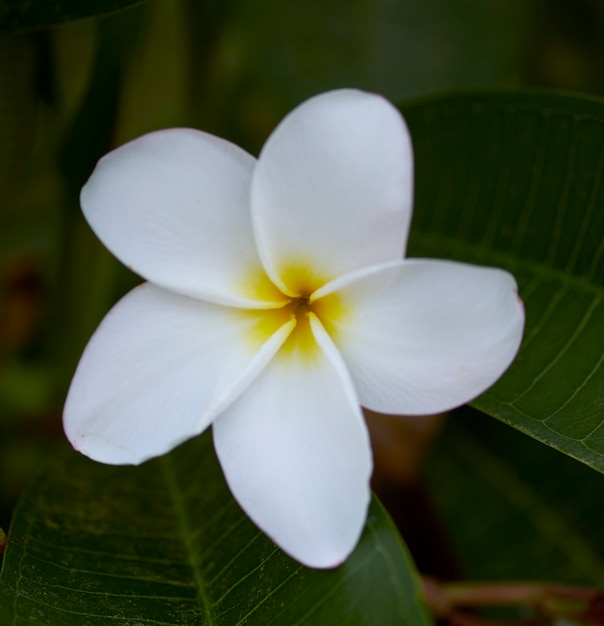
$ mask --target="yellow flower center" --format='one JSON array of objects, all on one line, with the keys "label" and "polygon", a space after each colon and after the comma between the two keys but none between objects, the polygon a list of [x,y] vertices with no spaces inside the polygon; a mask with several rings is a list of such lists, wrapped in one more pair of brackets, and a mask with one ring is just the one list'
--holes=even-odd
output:
[{"label": "yellow flower center", "polygon": [[[294,271],[287,272],[287,284],[292,295],[283,293],[271,284],[270,290],[273,301],[284,303],[277,308],[254,310],[246,310],[243,314],[251,321],[249,337],[252,341],[252,348],[256,349],[270,338],[279,328],[295,319],[295,327],[279,351],[279,356],[286,357],[294,356],[299,359],[312,361],[319,348],[312,332],[309,316],[315,315],[333,339],[336,331],[336,322],[341,321],[345,310],[341,298],[335,293],[313,301],[312,295],[323,283],[313,274],[297,266]],[[250,284],[264,287],[254,290],[256,297],[266,300],[267,288],[263,281],[255,280]]]}]

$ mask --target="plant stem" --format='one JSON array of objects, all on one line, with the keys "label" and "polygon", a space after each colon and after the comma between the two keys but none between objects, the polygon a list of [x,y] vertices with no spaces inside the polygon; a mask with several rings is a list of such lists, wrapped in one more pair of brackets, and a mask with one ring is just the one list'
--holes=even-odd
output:
[{"label": "plant stem", "polygon": [[604,592],[594,588],[563,585],[553,583],[521,582],[474,583],[470,582],[456,583],[442,583],[426,576],[423,580],[426,601],[436,617],[449,619],[450,623],[460,625],[474,623],[486,624],[486,621],[459,611],[460,608],[472,608],[490,606],[512,606],[531,609],[541,615],[556,619],[564,618],[587,624],[604,624]]}]

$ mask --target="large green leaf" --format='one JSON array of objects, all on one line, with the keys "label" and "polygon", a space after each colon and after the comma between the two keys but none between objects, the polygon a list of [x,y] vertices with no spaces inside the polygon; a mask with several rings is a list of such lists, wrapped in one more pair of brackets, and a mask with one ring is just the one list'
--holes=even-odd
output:
[{"label": "large green leaf", "polygon": [[604,472],[604,144],[604,101],[549,93],[486,93],[457,95],[415,103],[403,109],[414,139],[417,174],[416,207],[410,242],[410,255],[446,257],[505,267],[516,275],[528,314],[524,342],[517,360],[499,383],[473,403],[477,408]]},{"label": "large green leaf", "polygon": [[465,577],[482,580],[534,579],[569,584],[600,585],[604,579],[604,510],[598,497],[604,486],[604,476],[516,431],[471,409],[462,409],[451,418],[427,465],[430,492],[448,529]]},{"label": "large green leaf", "polygon": [[107,15],[146,2],[147,0],[9,0],[0,0],[0,31],[18,31],[49,27],[76,19],[87,17]]},{"label": "large green leaf", "polygon": [[164,457],[137,468],[114,468],[93,463],[72,452],[55,460],[20,503],[9,533],[9,544],[0,578],[0,623],[5,626],[185,625],[257,624],[262,625],[326,624],[427,625],[430,621],[422,607],[419,590],[412,565],[388,517],[376,500],[371,505],[367,528],[354,554],[343,566],[331,571],[308,570],[287,557],[247,519],[230,495],[214,453],[208,433]]}]

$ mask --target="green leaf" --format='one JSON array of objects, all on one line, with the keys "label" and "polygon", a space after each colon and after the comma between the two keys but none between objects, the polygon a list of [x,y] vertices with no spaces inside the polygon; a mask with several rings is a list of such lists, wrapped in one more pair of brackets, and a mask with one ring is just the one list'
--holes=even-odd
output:
[{"label": "green leaf", "polygon": [[[189,43],[196,56],[190,72],[194,111],[199,111],[194,125],[228,138],[256,154],[272,130],[288,111],[312,95],[340,87],[355,87],[382,94],[395,101],[456,87],[508,83],[525,71],[524,56],[534,40],[532,24],[536,11],[534,4],[523,0],[407,0],[400,2],[389,0],[309,0],[302,2],[232,2],[225,14],[222,8],[225,2],[201,2],[187,0],[188,4],[203,5],[207,23],[211,25],[222,19],[224,24],[216,48],[208,51],[208,37],[198,35]],[[221,7],[216,16],[214,5]]]},{"label": "green leaf", "polygon": [[427,474],[430,493],[448,530],[461,564],[463,576],[470,579],[487,580],[546,580],[565,584],[600,585],[604,577],[604,510],[598,497],[604,486],[604,476],[494,420],[490,420],[476,411],[466,408],[459,411],[450,419],[427,464]]},{"label": "green leaf", "polygon": [[67,193],[63,208],[63,243],[60,260],[59,281],[53,302],[54,312],[51,336],[56,385],[66,392],[70,378],[83,347],[114,299],[115,276],[120,271],[119,264],[94,235],[81,213],[79,199],[81,189],[93,170],[100,157],[112,148],[119,117],[119,107],[122,85],[125,81],[123,74],[132,52],[136,48],[146,17],[146,7],[138,11],[99,20],[94,25],[97,36],[96,53],[87,89],[80,106],[63,137],[58,161]]},{"label": "green leaf", "polygon": [[112,467],[96,464],[72,452],[54,460],[19,505],[9,532],[9,543],[0,577],[0,623],[7,626],[182,625],[235,625],[354,624],[427,626],[430,622],[423,608],[414,568],[388,516],[375,499],[371,505],[367,527],[355,552],[343,566],[331,571],[309,570],[288,558],[248,520],[230,495],[213,451],[209,432],[164,457],[135,468]]},{"label": "green leaf", "polygon": [[[406,0],[402,2],[355,0],[308,0],[302,3],[235,3],[229,25],[237,35],[236,45],[231,45],[230,55],[237,55],[237,64],[225,69],[231,73],[246,66],[256,82],[266,85],[265,94],[290,95],[295,104],[317,92],[340,86],[355,86],[380,92],[393,99],[401,99],[453,86],[467,86],[511,79],[519,70],[523,44],[531,34],[530,23],[535,8],[520,0],[467,0],[463,2],[435,0]],[[510,28],[515,28],[516,37],[509,37]]]},{"label": "green leaf", "polygon": [[36,90],[35,43],[30,37],[14,37],[0,34],[0,189],[2,189],[2,210],[0,210],[0,265],[23,246],[25,239],[29,245],[39,232],[31,225],[37,216],[28,215],[27,229],[23,225],[25,208],[21,198],[23,188],[27,186],[28,164],[34,145],[36,122]]},{"label": "green leaf", "polygon": [[0,31],[22,31],[48,27],[81,18],[103,16],[141,4],[148,0],[88,0],[84,2],[80,0],[0,0]]},{"label": "green leaf", "polygon": [[445,257],[504,267],[516,275],[528,317],[522,349],[513,366],[495,386],[472,403],[476,407],[604,473],[604,231],[604,101],[547,93],[469,93],[413,103],[403,109],[413,137],[416,159],[416,205],[409,252],[411,256]]}]

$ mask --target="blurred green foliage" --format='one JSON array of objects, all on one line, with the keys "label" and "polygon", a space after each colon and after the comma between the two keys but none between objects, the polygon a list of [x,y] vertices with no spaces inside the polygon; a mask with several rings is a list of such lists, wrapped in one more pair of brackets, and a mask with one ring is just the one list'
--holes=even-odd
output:
[{"label": "blurred green foliage", "polygon": [[434,449],[427,467],[427,482],[437,508],[448,521],[448,532],[466,578],[483,580],[546,579],[578,584],[597,584],[604,580],[604,511],[599,493],[603,487],[601,475],[508,427],[488,419],[472,409],[463,409],[451,420]]},{"label": "blurred green foliage", "polygon": [[[7,526],[17,495],[38,468],[40,456],[61,440],[60,411],[69,380],[85,342],[111,304],[138,280],[113,259],[89,231],[78,209],[78,192],[99,157],[110,148],[147,131],[169,126],[194,126],[225,137],[256,153],[280,117],[303,99],[317,92],[347,85],[377,91],[395,101],[452,89],[481,86],[545,86],[603,95],[604,7],[598,0],[577,1],[499,0],[297,0],[285,3],[207,0],[152,0],[145,3],[103,3],[108,11],[130,4],[139,6],[106,17],[83,19],[48,28],[84,13],[73,8],[83,3],[46,2],[47,8],[61,11],[34,13],[40,3],[0,1],[0,38],[0,477],[0,526]],[[430,481],[444,519],[456,537],[464,571],[473,576],[554,576],[585,582],[602,575],[603,565],[596,554],[604,544],[604,525],[589,523],[580,538],[572,514],[584,519],[593,513],[594,502],[573,485],[587,485],[585,494],[601,489],[601,477],[557,454],[519,434],[500,435],[504,426],[482,417],[479,428],[454,429],[430,461]],[[557,529],[565,546],[555,545]],[[499,445],[506,436],[512,440],[508,446]],[[552,494],[548,478],[558,486]]]}]

